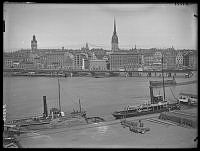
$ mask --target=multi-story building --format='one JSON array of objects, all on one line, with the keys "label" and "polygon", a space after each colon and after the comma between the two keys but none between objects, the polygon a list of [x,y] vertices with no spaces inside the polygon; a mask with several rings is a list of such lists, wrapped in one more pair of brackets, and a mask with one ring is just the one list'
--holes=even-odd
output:
[{"label": "multi-story building", "polygon": [[176,68],[179,68],[183,66],[183,56],[181,52],[182,51],[178,51],[176,57]]},{"label": "multi-story building", "polygon": [[87,55],[82,53],[78,53],[74,55],[73,64],[73,69],[78,70],[83,70],[87,68],[88,68],[89,64],[88,62]]},{"label": "multi-story building", "polygon": [[64,61],[63,68],[69,70],[73,69],[73,62],[74,56],[70,53],[66,52],[65,54],[64,52]]},{"label": "multi-story building", "polygon": [[27,69],[36,69],[36,67],[34,63],[35,62],[23,61],[20,63],[20,68]]},{"label": "multi-story building", "polygon": [[127,51],[116,51],[118,52],[114,52],[110,54],[110,70],[122,70],[120,69],[129,70],[136,70],[137,67],[138,69],[139,63],[139,57],[138,53]]},{"label": "multi-story building", "polygon": [[144,60],[144,66],[152,66],[154,61],[154,54],[151,52],[145,52],[143,56]]},{"label": "multi-story building", "polygon": [[199,68],[198,67],[198,52],[195,50],[193,50],[193,51],[189,57],[189,63],[190,67],[194,68],[195,69]]},{"label": "multi-story building", "polygon": [[45,54],[43,57],[44,63],[44,67],[50,69],[55,69],[62,68],[64,64],[64,53],[47,53],[49,54]]},{"label": "multi-story building", "polygon": [[167,49],[163,51],[164,61],[165,59],[166,64],[166,68],[169,69],[175,69],[176,67],[176,52],[173,47],[168,49]]},{"label": "multi-story building", "polygon": [[106,70],[107,69],[107,65],[106,60],[101,60],[98,59],[94,60],[90,60],[90,65],[89,69],[92,70]]},{"label": "multi-story building", "polygon": [[189,52],[184,52],[183,55],[183,65],[184,67],[188,67],[189,65]]}]

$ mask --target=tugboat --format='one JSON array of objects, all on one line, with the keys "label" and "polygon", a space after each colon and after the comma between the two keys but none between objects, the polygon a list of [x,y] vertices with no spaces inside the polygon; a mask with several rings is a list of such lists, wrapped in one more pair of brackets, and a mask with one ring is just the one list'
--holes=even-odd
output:
[{"label": "tugboat", "polygon": [[[21,132],[23,127],[23,130],[39,129],[43,129],[46,128],[50,125],[55,124],[58,122],[61,122],[69,119],[74,117],[80,117],[78,116],[85,118],[86,116],[86,111],[82,110],[80,105],[80,111],[78,111],[75,113],[70,113],[69,115],[65,115],[65,113],[61,111],[60,94],[60,87],[59,78],[58,80],[58,84],[59,96],[58,102],[59,100],[59,108],[54,107],[49,110],[49,114],[46,100],[46,96],[43,96],[43,103],[44,111],[42,115],[32,116],[34,117],[29,117],[21,119],[17,119],[10,121],[6,121],[5,125],[4,123],[4,128],[6,123],[8,125],[14,125],[15,128],[19,128]],[[80,99],[79,101],[79,106],[80,104]],[[58,121],[56,122],[54,121]]]},{"label": "tugboat", "polygon": [[[163,71],[163,67],[162,70],[162,74],[163,80],[161,81],[149,81],[150,83],[150,87],[149,85],[150,91],[150,96],[151,100],[149,104],[149,101],[143,104],[132,106],[127,106],[127,110],[116,111],[111,114],[117,119],[121,119],[125,117],[131,117],[144,115],[148,114],[159,113],[166,111],[177,109],[181,108],[180,107],[178,102],[169,104],[170,103],[165,100],[165,85],[169,86],[170,85],[175,85],[176,83],[175,79],[171,80],[164,81]],[[164,98],[163,100],[163,96],[159,95],[155,96],[153,94],[153,88],[157,88],[161,86],[163,86]],[[163,63],[163,56],[162,58],[162,65]]]}]

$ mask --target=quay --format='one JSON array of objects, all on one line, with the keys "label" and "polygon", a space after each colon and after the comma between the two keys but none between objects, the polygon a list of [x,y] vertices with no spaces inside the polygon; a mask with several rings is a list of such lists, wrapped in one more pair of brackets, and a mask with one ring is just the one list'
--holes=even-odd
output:
[{"label": "quay", "polygon": [[[4,68],[3,71],[4,75],[13,76],[44,76],[59,77],[57,76],[63,77],[82,76],[88,76],[95,77],[99,76],[103,77],[116,76],[122,76],[120,75],[132,77],[137,76],[137,77],[144,76],[150,77],[152,76],[159,77],[159,73],[160,75],[162,72],[161,70],[146,70],[142,71],[130,70],[121,71],[109,70],[70,70],[52,69],[27,69],[9,68]],[[165,73],[166,76],[171,77],[173,76],[176,77],[176,74],[183,74],[183,77],[186,73],[187,74],[198,71],[195,69],[188,69],[186,70],[163,70],[163,73]]]},{"label": "quay", "polygon": [[[80,148],[92,148],[96,147],[105,148],[158,148],[193,148],[197,147],[197,143],[194,141],[197,136],[197,128],[191,128],[179,126],[175,123],[168,121],[163,121],[158,118],[160,114],[154,114],[150,115],[146,115],[141,117],[131,117],[126,120],[132,121],[136,121],[141,120],[144,124],[144,126],[150,128],[150,131],[146,132],[145,134],[133,133],[128,130],[128,128],[124,128],[120,123],[121,120],[117,120],[102,122],[68,128],[63,128],[58,130],[42,131],[38,131],[27,134],[23,134],[18,138],[23,148],[44,148],[48,147],[59,148],[69,148],[73,147]],[[184,112],[196,112],[190,110]]]}]

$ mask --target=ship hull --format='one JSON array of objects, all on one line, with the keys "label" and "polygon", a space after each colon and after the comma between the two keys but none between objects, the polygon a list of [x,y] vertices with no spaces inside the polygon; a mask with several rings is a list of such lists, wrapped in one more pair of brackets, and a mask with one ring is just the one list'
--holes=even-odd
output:
[{"label": "ship hull", "polygon": [[164,107],[159,106],[155,106],[152,108],[148,110],[141,110],[140,112],[136,111],[117,111],[111,114],[117,119],[121,119],[126,117],[126,118],[138,116],[150,114],[159,113],[171,110],[179,110],[180,108],[179,104],[175,103],[171,103],[173,104],[167,104],[169,105]]},{"label": "ship hull", "polygon": [[126,117],[127,118],[139,116],[150,114],[159,113],[166,111],[168,111],[168,109],[166,108],[164,109],[163,109],[152,111],[148,111],[134,112],[124,113],[122,110],[120,113],[120,111],[116,113],[111,114],[117,119],[121,119]]}]

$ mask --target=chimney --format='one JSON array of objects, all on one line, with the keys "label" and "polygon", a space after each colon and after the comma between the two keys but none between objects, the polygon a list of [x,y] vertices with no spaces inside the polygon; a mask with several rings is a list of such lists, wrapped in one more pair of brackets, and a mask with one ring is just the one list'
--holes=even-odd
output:
[{"label": "chimney", "polygon": [[43,112],[44,117],[47,117],[48,115],[47,105],[46,100],[46,96],[43,96],[43,100],[44,108],[44,114]]}]

